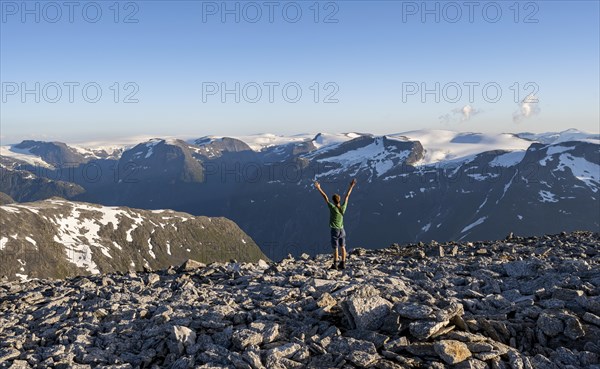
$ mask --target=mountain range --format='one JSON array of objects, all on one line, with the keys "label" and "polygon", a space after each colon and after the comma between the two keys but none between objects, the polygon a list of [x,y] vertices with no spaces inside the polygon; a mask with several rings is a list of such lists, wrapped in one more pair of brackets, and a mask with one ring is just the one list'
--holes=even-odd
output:
[{"label": "mountain range", "polygon": [[351,197],[345,220],[349,247],[383,247],[393,242],[402,242],[497,239],[509,233],[532,235],[577,230],[597,231],[600,227],[600,136],[571,129],[556,133],[489,134],[435,130],[424,130],[385,135],[356,133],[280,136],[267,134],[235,137],[207,136],[193,139],[157,138],[131,145],[78,145],[53,142],[25,141],[17,145],[4,146],[0,152],[0,191],[17,201],[33,201],[56,196],[74,201],[154,210],[171,209],[195,215],[220,216],[230,218],[255,241],[269,258],[280,259],[289,254],[316,253],[329,251],[327,207],[313,187],[313,180],[319,180],[328,194],[343,193],[353,177],[359,182]]}]

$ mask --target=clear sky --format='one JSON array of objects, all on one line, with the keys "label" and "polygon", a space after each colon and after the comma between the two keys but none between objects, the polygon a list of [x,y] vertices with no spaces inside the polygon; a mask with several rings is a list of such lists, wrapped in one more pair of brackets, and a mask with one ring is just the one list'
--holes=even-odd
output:
[{"label": "clear sky", "polygon": [[473,2],[347,1],[245,2],[227,1],[144,1],[50,2],[1,0],[0,39],[0,75],[2,94],[0,133],[3,145],[29,138],[72,142],[138,135],[172,136],[239,135],[265,132],[288,134],[319,131],[389,133],[426,128],[487,132],[543,132],[576,128],[592,132],[600,131],[599,1],[523,1]]}]

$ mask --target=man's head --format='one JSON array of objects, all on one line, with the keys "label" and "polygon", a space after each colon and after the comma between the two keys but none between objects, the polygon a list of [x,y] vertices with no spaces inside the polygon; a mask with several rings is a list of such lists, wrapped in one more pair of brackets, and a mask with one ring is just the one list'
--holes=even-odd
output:
[{"label": "man's head", "polygon": [[340,204],[340,201],[341,199],[339,194],[333,194],[332,197],[333,203],[337,205],[338,204]]}]

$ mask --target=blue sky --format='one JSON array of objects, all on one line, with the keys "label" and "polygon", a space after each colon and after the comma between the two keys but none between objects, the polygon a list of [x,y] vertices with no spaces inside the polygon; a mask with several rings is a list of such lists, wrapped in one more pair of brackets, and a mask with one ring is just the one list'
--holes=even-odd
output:
[{"label": "blue sky", "polygon": [[[61,2],[25,2],[1,1],[0,72],[2,95],[0,136],[4,144],[28,138],[74,142],[137,135],[174,136],[237,135],[267,132],[286,134],[318,131],[392,133],[425,128],[486,132],[542,132],[576,128],[597,133],[600,129],[599,22],[599,1],[476,2],[472,9],[463,2],[428,2],[425,9],[422,2],[390,1],[327,1],[267,2],[143,1],[119,2],[116,8],[113,1],[78,2],[70,9]],[[235,91],[237,82],[240,93],[221,94],[223,88]],[[23,93],[24,88],[35,91],[38,83],[40,92]],[[434,92],[422,95],[423,88]]]}]

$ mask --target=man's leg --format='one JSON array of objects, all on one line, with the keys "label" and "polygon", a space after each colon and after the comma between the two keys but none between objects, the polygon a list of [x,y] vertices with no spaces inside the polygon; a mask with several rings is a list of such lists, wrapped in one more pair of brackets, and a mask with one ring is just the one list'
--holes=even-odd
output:
[{"label": "man's leg", "polygon": [[333,249],[333,252],[334,266],[336,262],[337,264],[338,256],[338,249],[337,251],[338,243],[336,230],[332,228],[330,234],[331,232],[331,245]]},{"label": "man's leg", "polygon": [[346,234],[344,229],[342,229],[341,232],[340,238],[341,252],[341,256],[342,262],[344,265],[345,267],[346,255],[346,247],[345,249],[346,243]]}]

